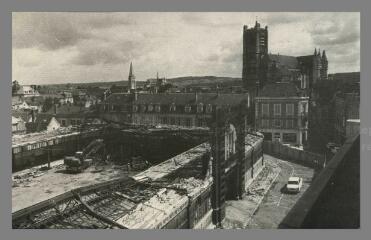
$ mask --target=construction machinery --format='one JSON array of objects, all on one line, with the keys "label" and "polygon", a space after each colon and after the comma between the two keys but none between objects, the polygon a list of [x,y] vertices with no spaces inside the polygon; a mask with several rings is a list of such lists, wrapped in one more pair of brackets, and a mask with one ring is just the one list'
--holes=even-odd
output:
[{"label": "construction machinery", "polygon": [[78,173],[82,171],[90,166],[95,162],[99,161],[99,156],[98,152],[102,149],[104,149],[105,145],[103,141],[103,139],[97,139],[95,140],[94,140],[89,144],[81,151],[77,151],[74,156],[66,156],[64,159],[64,164],[67,170],[65,171]]}]

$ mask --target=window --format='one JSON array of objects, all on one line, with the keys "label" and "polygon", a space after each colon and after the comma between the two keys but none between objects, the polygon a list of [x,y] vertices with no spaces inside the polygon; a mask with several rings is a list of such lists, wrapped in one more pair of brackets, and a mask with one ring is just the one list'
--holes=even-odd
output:
[{"label": "window", "polygon": [[286,128],[290,128],[288,129],[294,128],[294,121],[291,119],[287,120],[286,121]]},{"label": "window", "polygon": [[280,116],[281,114],[281,104],[274,104],[274,115],[276,116]]},{"label": "window", "polygon": [[281,120],[279,120],[275,119],[274,122],[274,127],[278,128],[281,127]]},{"label": "window", "polygon": [[201,103],[200,102],[197,106],[197,111],[198,113],[203,112],[203,104]]},{"label": "window", "polygon": [[161,109],[160,105],[156,105],[155,107],[155,111],[158,112],[162,111],[161,110]]},{"label": "window", "polygon": [[133,112],[137,112],[138,110],[138,106],[137,105],[133,105]]},{"label": "window", "polygon": [[176,111],[176,107],[175,103],[172,103],[170,107],[170,111]]},{"label": "window", "polygon": [[185,108],[185,112],[187,113],[191,112],[191,106],[190,105],[186,105]]},{"label": "window", "polygon": [[281,134],[279,133],[274,133],[274,139],[272,140],[280,141],[281,137]]},{"label": "window", "polygon": [[148,111],[151,111],[149,112],[153,111],[153,105],[151,104],[149,105],[148,106]]},{"label": "window", "polygon": [[206,111],[207,113],[211,113],[212,111],[212,105],[210,104],[209,103],[206,107]]},{"label": "window", "polygon": [[269,120],[267,119],[262,119],[261,126],[263,128],[268,128],[269,126]]},{"label": "window", "polygon": [[268,116],[269,114],[269,104],[262,104],[262,115],[264,116]]},{"label": "window", "polygon": [[66,120],[61,120],[62,126],[66,126]]},{"label": "window", "polygon": [[297,139],[296,134],[294,133],[283,133],[283,142],[294,143],[296,143]]},{"label": "window", "polygon": [[289,116],[293,116],[294,112],[294,104],[290,103],[292,104],[286,104],[286,115]]},{"label": "window", "polygon": [[146,110],[146,105],[141,105],[141,112],[145,112]]},{"label": "window", "polygon": [[71,121],[71,125],[75,125],[76,124],[75,120],[72,119]]}]

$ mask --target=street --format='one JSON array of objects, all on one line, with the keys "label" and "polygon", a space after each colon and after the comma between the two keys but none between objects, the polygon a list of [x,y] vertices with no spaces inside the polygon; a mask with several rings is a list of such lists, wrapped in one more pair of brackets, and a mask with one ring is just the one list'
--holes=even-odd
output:
[{"label": "street", "polygon": [[[310,185],[312,181],[315,172],[314,169],[294,163],[278,159],[268,155],[264,155],[265,159],[267,165],[274,163],[278,165],[281,169],[281,171],[264,198],[258,209],[248,222],[247,228],[277,228],[279,224]],[[301,191],[296,194],[290,194],[285,192],[285,186],[290,175],[303,178],[303,185]]]}]

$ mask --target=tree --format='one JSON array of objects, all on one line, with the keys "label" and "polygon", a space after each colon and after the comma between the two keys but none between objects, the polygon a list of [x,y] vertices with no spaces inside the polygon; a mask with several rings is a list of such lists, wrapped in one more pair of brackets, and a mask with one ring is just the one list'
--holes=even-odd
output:
[{"label": "tree", "polygon": [[47,98],[46,98],[42,107],[42,111],[45,112],[46,112],[53,107],[54,103],[55,102],[53,98],[49,97]]},{"label": "tree", "polygon": [[20,89],[21,86],[20,85],[17,80],[14,80],[12,83],[12,94],[13,94],[17,93]]}]

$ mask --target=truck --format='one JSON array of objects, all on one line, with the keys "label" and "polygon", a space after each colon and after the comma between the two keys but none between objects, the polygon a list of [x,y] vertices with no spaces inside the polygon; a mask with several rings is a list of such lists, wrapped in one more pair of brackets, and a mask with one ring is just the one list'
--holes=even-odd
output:
[{"label": "truck", "polygon": [[99,160],[99,156],[98,152],[103,149],[104,149],[105,145],[102,139],[98,139],[94,140],[90,143],[81,151],[77,151],[74,156],[67,156],[64,158],[64,162],[65,168],[67,172],[79,173],[81,172],[90,166],[95,162]]}]

